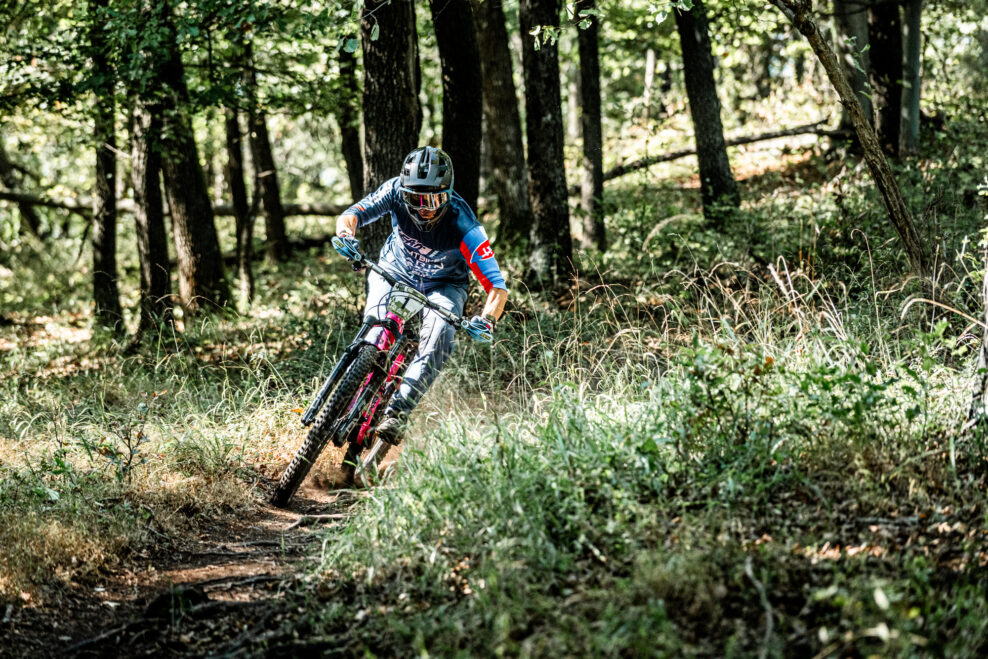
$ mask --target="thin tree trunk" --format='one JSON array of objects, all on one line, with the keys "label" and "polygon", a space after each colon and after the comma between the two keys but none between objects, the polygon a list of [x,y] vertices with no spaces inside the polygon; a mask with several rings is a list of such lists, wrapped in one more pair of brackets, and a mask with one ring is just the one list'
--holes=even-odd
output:
[{"label": "thin tree trunk", "polygon": [[889,155],[895,156],[899,155],[902,100],[903,50],[899,0],[877,0],[869,6],[868,17],[870,52],[870,78],[875,109],[875,125],[882,146]]},{"label": "thin tree trunk", "polygon": [[921,26],[922,20],[923,0],[905,0],[905,88],[903,93],[901,133],[901,146],[904,151],[912,153],[917,152],[919,144],[921,84],[922,36]]},{"label": "thin tree trunk", "polygon": [[581,131],[581,118],[580,105],[581,101],[580,78],[581,74],[579,62],[575,62],[568,58],[565,75],[567,91],[566,102],[566,114],[565,118],[566,128],[566,145],[576,145],[580,139]]},{"label": "thin tree trunk", "polygon": [[[406,156],[417,146],[422,119],[419,97],[420,76],[413,0],[368,0],[364,6],[361,28],[364,68],[363,108],[365,131],[364,154],[364,191],[373,191],[387,180],[397,175]],[[366,252],[376,256],[393,229],[388,221],[378,221],[362,229],[361,242]],[[371,39],[375,24],[379,26],[379,39]]]},{"label": "thin tree trunk", "polygon": [[852,88],[844,76],[836,56],[822,36],[812,17],[810,5],[806,0],[769,0],[769,3],[779,8],[806,39],[826,71],[844,107],[850,116],[863,150],[863,155],[871,171],[893,225],[899,236],[914,272],[921,277],[927,278],[931,273],[929,251],[913,222],[880,144],[877,134],[867,120]]},{"label": "thin tree trunk", "polygon": [[243,149],[242,145],[243,139],[237,110],[228,106],[225,111],[225,128],[227,156],[227,176],[235,221],[236,243],[236,258],[241,302],[244,307],[249,306],[254,297],[254,280],[252,268],[253,247],[252,242],[252,222],[244,176]]},{"label": "thin tree trunk", "polygon": [[674,11],[677,28],[680,38],[684,63],[684,75],[697,148],[703,210],[705,217],[709,220],[718,223],[722,221],[724,207],[736,208],[741,204],[737,185],[732,174],[725,144],[714,72],[715,63],[712,54],[705,10],[701,0],[694,0],[693,8],[688,12]]},{"label": "thin tree trunk", "polygon": [[[649,131],[650,111],[652,100],[652,92],[656,68],[656,54],[654,48],[648,48],[646,53],[644,79],[643,102],[643,126]],[[594,26],[596,29],[596,22]]]},{"label": "thin tree trunk", "polygon": [[[602,252],[606,250],[607,244],[602,208],[603,186],[603,145],[598,42],[599,30],[597,17],[590,15],[587,26],[580,29],[578,40],[580,63],[580,88],[581,92],[583,169],[581,200],[584,213],[584,240],[586,244],[595,246]],[[577,4],[577,11],[595,9],[595,0],[585,0]],[[654,74],[654,55],[651,69]]]},{"label": "thin tree trunk", "polygon": [[287,255],[287,240],[285,222],[277,171],[272,152],[265,114],[258,104],[256,73],[251,42],[245,41],[243,45],[243,59],[245,67],[245,86],[247,90],[248,108],[247,117],[250,149],[255,171],[255,177],[260,187],[259,192],[265,220],[266,242],[266,257],[269,262],[274,263],[284,260]]},{"label": "thin tree trunk", "polygon": [[986,270],[983,285],[982,297],[984,310],[983,317],[985,324],[982,330],[982,340],[978,355],[976,374],[977,378],[969,408],[967,420],[964,425],[965,430],[969,431],[979,426],[983,428],[988,422],[988,253],[986,253]]},{"label": "thin tree trunk", "polygon": [[359,105],[360,91],[357,76],[357,59],[355,54],[339,49],[340,80],[338,101],[336,108],[337,120],[341,133],[341,149],[347,171],[352,200],[357,201],[364,196],[363,182],[363,160],[360,135],[360,109]]},{"label": "thin tree trunk", "polygon": [[[834,15],[836,30],[837,51],[839,55],[844,75],[853,89],[866,117],[873,118],[873,109],[870,92],[870,86],[867,73],[870,67],[870,56],[868,28],[868,18],[867,0],[834,0]],[[850,129],[853,125],[846,109],[842,113],[841,127]]]},{"label": "thin tree trunk", "polygon": [[266,116],[261,110],[255,110],[249,114],[250,143],[252,158],[256,171],[262,208],[264,213],[266,237],[266,257],[269,262],[277,262],[285,259],[287,255],[287,239],[283,208],[280,197],[280,188],[266,124]]},{"label": "thin tree trunk", "polygon": [[229,298],[229,288],[224,277],[222,258],[211,205],[208,195],[188,112],[188,95],[183,66],[175,39],[175,31],[171,21],[171,8],[166,1],[157,6],[166,36],[167,58],[162,67],[160,79],[164,89],[162,115],[163,156],[162,169],[173,226],[173,235],[178,263],[179,287],[182,303],[187,312],[194,312],[208,303],[218,306],[224,306]]},{"label": "thin tree trunk", "polygon": [[773,74],[772,65],[775,54],[776,41],[774,33],[769,32],[763,35],[759,44],[752,46],[752,70],[754,74],[757,97],[765,100],[771,94]]},{"label": "thin tree trunk", "polygon": [[442,144],[454,163],[455,178],[454,187],[460,196],[475,210],[479,191],[481,133],[482,127],[482,79],[480,57],[470,2],[463,1],[430,0],[430,4],[441,63],[443,87],[443,121]]},{"label": "thin tree trunk", "polygon": [[160,176],[161,164],[160,120],[158,110],[145,107],[140,99],[135,99],[131,115],[131,179],[134,197],[133,213],[135,218],[140,274],[140,297],[139,301],[140,317],[138,335],[154,330],[162,323],[171,324],[173,320],[170,282],[171,268],[168,254]]},{"label": "thin tree trunk", "polygon": [[119,334],[125,331],[117,281],[116,250],[116,157],[114,88],[115,80],[107,58],[107,49],[105,23],[107,7],[107,0],[97,0],[91,7],[91,39],[93,76],[97,83],[94,88],[96,99],[94,122],[94,130],[96,141],[95,187],[94,191],[92,244],[93,252],[93,293],[95,305],[95,319],[97,324]]},{"label": "thin tree trunk", "polygon": [[559,0],[521,0],[519,10],[523,46],[529,179],[532,214],[528,268],[533,283],[549,285],[566,282],[573,273],[572,244],[564,165],[564,131],[561,108],[560,80],[557,44],[546,42],[536,51],[535,37],[529,36],[537,26],[558,26]]},{"label": "thin tree trunk", "polygon": [[531,218],[528,184],[517,94],[513,78],[512,61],[505,21],[502,0],[472,0],[483,75],[483,99],[485,139],[490,151],[492,187],[498,199],[499,222],[497,239],[499,245],[517,247],[526,241]]},{"label": "thin tree trunk", "polygon": [[[2,139],[0,141],[0,182],[11,191],[17,191],[20,187],[17,175],[13,164],[9,159],[3,147]],[[40,237],[40,229],[41,223],[40,218],[32,205],[28,204],[20,203],[18,209],[23,220],[23,225],[30,233],[36,237]]]}]

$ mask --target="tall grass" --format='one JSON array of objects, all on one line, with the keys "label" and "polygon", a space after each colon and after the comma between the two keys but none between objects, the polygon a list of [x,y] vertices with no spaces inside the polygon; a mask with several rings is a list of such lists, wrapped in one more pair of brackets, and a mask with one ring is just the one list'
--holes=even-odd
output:
[{"label": "tall grass", "polygon": [[[256,506],[261,476],[273,474],[302,440],[294,410],[315,387],[322,371],[339,350],[339,326],[352,324],[353,311],[338,309],[331,297],[291,297],[272,284],[279,296],[256,307],[254,318],[227,315],[187,322],[184,333],[168,330],[145,342],[138,354],[128,356],[112,338],[89,328],[70,297],[51,309],[49,298],[24,296],[1,329],[0,442],[0,597],[44,599],[49,587],[100,579],[106,569],[132,558],[165,551],[203,523],[248,512]],[[28,255],[27,262],[15,262],[3,290],[12,293],[21,274],[30,282],[37,255]],[[56,250],[46,265],[57,273],[73,261]],[[124,292],[137,283],[125,281]]]},{"label": "tall grass", "polygon": [[[987,546],[973,526],[984,522],[984,438],[958,438],[970,371],[944,365],[943,355],[959,348],[943,322],[904,337],[891,334],[895,317],[873,291],[869,306],[857,303],[843,286],[788,270],[780,260],[760,277],[734,263],[677,274],[682,293],[643,315],[638,300],[661,296],[657,291],[602,288],[559,318],[523,317],[488,351],[472,347],[433,399],[430,421],[418,424],[426,439],[406,449],[388,487],[378,488],[345,532],[324,544],[322,580],[343,587],[311,613],[317,631],[356,635],[373,651],[412,646],[428,654],[486,653],[531,655],[858,652],[921,654],[930,646],[963,657],[986,647],[985,604],[975,593],[986,581],[973,562]],[[962,529],[967,564],[930,553],[932,539],[919,519]],[[519,370],[541,377],[515,380]]]}]

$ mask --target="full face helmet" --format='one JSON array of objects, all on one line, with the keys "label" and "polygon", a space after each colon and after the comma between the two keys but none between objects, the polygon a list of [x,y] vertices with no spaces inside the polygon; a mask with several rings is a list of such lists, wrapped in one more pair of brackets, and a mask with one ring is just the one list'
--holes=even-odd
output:
[{"label": "full face helmet", "polygon": [[448,207],[453,184],[453,168],[450,156],[444,151],[434,147],[427,146],[415,149],[406,158],[402,167],[400,178],[400,191],[411,218],[418,228],[424,231],[430,231],[436,226]]}]

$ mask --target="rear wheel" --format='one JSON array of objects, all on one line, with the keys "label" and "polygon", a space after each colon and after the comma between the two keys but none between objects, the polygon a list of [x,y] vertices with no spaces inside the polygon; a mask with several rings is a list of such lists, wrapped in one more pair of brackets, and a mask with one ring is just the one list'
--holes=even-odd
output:
[{"label": "rear wheel", "polygon": [[378,350],[375,346],[368,344],[361,348],[312,427],[306,439],[286,469],[271,498],[271,503],[280,507],[284,507],[297,490],[328,441],[332,430],[339,418],[347,412],[350,403],[376,362]]}]

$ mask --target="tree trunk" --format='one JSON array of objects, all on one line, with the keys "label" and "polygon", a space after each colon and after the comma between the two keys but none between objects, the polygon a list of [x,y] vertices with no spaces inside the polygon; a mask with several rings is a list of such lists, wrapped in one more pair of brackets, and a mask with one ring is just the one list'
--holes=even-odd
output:
[{"label": "tree trunk", "polygon": [[770,32],[763,35],[759,44],[751,47],[751,67],[755,80],[757,99],[767,99],[772,92],[773,74],[772,65],[775,57],[776,43],[776,35]]},{"label": "tree trunk", "polygon": [[363,160],[360,135],[360,109],[359,104],[360,92],[356,73],[357,69],[357,59],[355,54],[339,49],[339,65],[340,69],[338,99],[336,109],[336,116],[341,134],[341,150],[346,165],[352,200],[357,201],[364,196],[363,182]]},{"label": "tree trunk", "polygon": [[724,138],[714,72],[715,63],[712,54],[707,19],[703,4],[700,0],[694,0],[693,8],[688,12],[674,11],[683,54],[685,81],[696,141],[704,217],[718,224],[722,221],[725,207],[737,208],[740,204],[739,192],[731,171]]},{"label": "tree trunk", "polygon": [[96,165],[93,204],[93,227],[92,236],[93,258],[93,293],[95,305],[95,322],[117,334],[125,333],[117,283],[116,250],[116,151],[115,128],[115,78],[108,62],[105,23],[107,7],[106,0],[98,0],[91,7],[91,21],[92,75],[95,81],[94,90],[96,97],[94,124],[96,143]]},{"label": "tree trunk", "polygon": [[479,191],[481,131],[482,127],[482,77],[479,51],[470,2],[462,1],[430,0],[430,4],[441,62],[443,86],[443,122],[442,145],[453,160],[455,174],[454,189],[475,210]]},{"label": "tree trunk", "polygon": [[986,325],[982,332],[982,342],[979,350],[977,364],[977,381],[968,414],[968,425],[973,425],[977,423],[983,423],[988,416],[988,274],[987,272],[983,284],[983,303],[985,307],[984,321]]},{"label": "tree trunk", "polygon": [[[982,330],[982,340],[979,350],[977,363],[976,382],[969,408],[967,420],[964,426],[965,433],[976,429],[983,433],[988,425],[988,252],[984,254],[986,267],[982,293],[984,326]],[[988,214],[984,219],[988,220]]]},{"label": "tree trunk", "polygon": [[[12,191],[17,191],[20,187],[18,179],[13,165],[9,159],[3,147],[2,139],[0,139],[0,182],[7,188]],[[29,204],[19,203],[18,209],[23,220],[23,225],[33,236],[40,237],[40,230],[41,222],[39,217],[33,206]]]},{"label": "tree trunk", "polygon": [[190,313],[202,308],[208,303],[223,307],[229,298],[229,289],[224,277],[221,253],[212,210],[188,112],[188,96],[183,67],[171,19],[171,8],[167,2],[161,2],[160,9],[165,33],[163,42],[168,51],[162,67],[160,79],[163,86],[162,130],[163,152],[162,169],[173,226],[173,231],[178,267],[180,296],[185,309]]},{"label": "tree trunk", "polygon": [[[649,124],[651,116],[650,110],[652,102],[652,93],[656,68],[656,51],[652,48],[648,48],[646,52],[643,95],[643,125],[647,131],[650,131]],[[596,18],[592,26],[596,29]],[[599,60],[598,62],[598,72],[599,70]],[[581,57],[583,52],[581,48]],[[595,45],[595,53],[597,49]]]},{"label": "tree trunk", "polygon": [[[422,119],[419,97],[420,76],[413,0],[368,0],[364,6],[361,31],[364,65],[363,107],[365,131],[364,156],[364,191],[373,191],[385,181],[397,175],[406,156],[417,146]],[[361,242],[368,254],[376,256],[392,229],[390,223],[385,220],[376,222],[362,230]],[[379,27],[379,39],[371,39],[375,24]]]},{"label": "tree trunk", "polygon": [[131,177],[134,199],[133,212],[135,217],[140,274],[140,319],[137,335],[156,329],[163,322],[169,324],[173,321],[170,282],[171,268],[168,253],[160,177],[161,165],[160,116],[159,110],[146,108],[140,99],[135,99],[131,117]]},{"label": "tree trunk", "polygon": [[901,133],[901,147],[905,152],[915,153],[919,146],[921,83],[922,41],[921,23],[922,19],[923,0],[905,0],[905,86],[903,93]]},{"label": "tree trunk", "polygon": [[256,171],[262,208],[264,213],[266,236],[266,256],[268,261],[274,263],[285,259],[287,255],[287,240],[284,213],[280,197],[280,188],[266,124],[266,116],[261,110],[254,110],[249,116],[250,143],[252,158]]},{"label": "tree trunk", "polygon": [[[840,58],[843,72],[861,105],[866,117],[873,118],[873,109],[867,72],[870,67],[870,51],[869,46],[867,0],[834,0],[834,14],[836,29],[837,52]],[[841,127],[850,129],[853,125],[846,109],[842,113]]]},{"label": "tree trunk", "polygon": [[899,4],[898,0],[876,0],[868,8],[868,20],[870,51],[870,78],[875,109],[875,124],[882,147],[889,155],[898,156],[900,143],[900,130],[902,102],[903,54],[902,34]]},{"label": "tree trunk", "polygon": [[250,149],[255,171],[255,177],[259,185],[259,192],[265,220],[266,240],[266,257],[269,262],[274,263],[284,260],[287,255],[287,237],[279,183],[266,123],[266,115],[260,107],[257,92],[257,83],[251,42],[245,41],[243,45],[244,73],[247,92],[248,112],[247,117]]},{"label": "tree trunk", "polygon": [[564,131],[561,108],[560,80],[557,44],[546,42],[536,51],[536,37],[529,36],[537,26],[558,26],[559,0],[521,0],[519,10],[523,47],[529,180],[532,215],[528,269],[534,284],[550,285],[567,281],[573,272],[571,235],[564,165]]},{"label": "tree trunk", "polygon": [[867,120],[852,88],[843,74],[836,56],[822,36],[812,17],[809,3],[805,0],[769,0],[770,4],[778,7],[805,37],[826,71],[844,107],[850,116],[863,150],[863,154],[882,197],[891,221],[900,238],[915,274],[925,278],[931,274],[929,251],[913,222],[880,144],[877,134]]},{"label": "tree trunk", "polygon": [[499,223],[498,230],[498,245],[517,247],[527,240],[531,216],[520,116],[502,0],[472,0],[482,67],[485,137],[490,153],[492,172],[492,186],[498,200]]},{"label": "tree trunk", "polygon": [[252,268],[253,247],[252,242],[252,222],[244,176],[243,151],[242,143],[243,139],[237,110],[229,107],[225,111],[225,128],[227,156],[227,176],[235,221],[236,243],[236,259],[241,301],[244,307],[249,306],[254,297],[254,280]]},{"label": "tree trunk", "polygon": [[565,76],[567,91],[565,121],[566,126],[565,135],[566,140],[565,145],[577,145],[581,134],[581,118],[580,105],[581,99],[580,78],[581,74],[579,62],[567,57],[566,71]]},{"label": "tree trunk", "polygon": [[[597,16],[589,16],[587,25],[580,30],[578,36],[580,63],[581,116],[583,161],[583,173],[581,189],[581,200],[584,213],[584,244],[596,246],[601,252],[606,251],[607,245],[602,208],[603,186],[603,152],[598,39],[600,35]],[[595,0],[584,0],[577,4],[577,11],[595,8]],[[654,54],[651,67],[654,74]]]}]

